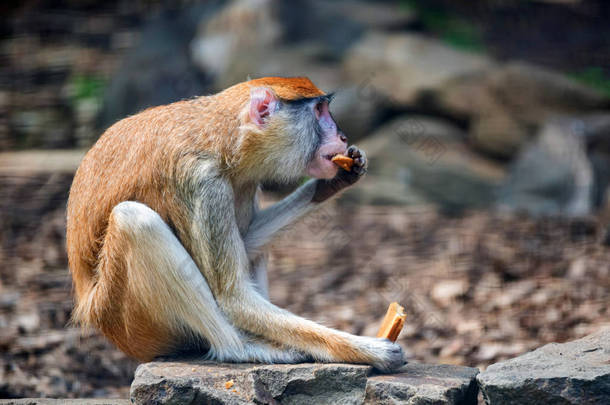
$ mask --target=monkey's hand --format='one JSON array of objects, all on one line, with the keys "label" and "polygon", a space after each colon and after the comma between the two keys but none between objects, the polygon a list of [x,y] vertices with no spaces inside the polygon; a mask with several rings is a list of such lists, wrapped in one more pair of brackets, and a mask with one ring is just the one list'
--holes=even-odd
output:
[{"label": "monkey's hand", "polygon": [[322,202],[343,189],[352,185],[360,179],[367,172],[368,163],[365,152],[354,145],[352,145],[347,149],[346,156],[352,158],[354,162],[350,172],[340,167],[335,177],[329,180],[318,179],[315,192],[312,202]]},{"label": "monkey's hand", "polygon": [[353,145],[347,149],[346,155],[354,160],[353,165],[350,171],[347,171],[341,168],[338,172],[336,176],[332,181],[337,182],[339,186],[347,187],[353,184],[361,178],[367,172],[368,163],[365,152]]}]

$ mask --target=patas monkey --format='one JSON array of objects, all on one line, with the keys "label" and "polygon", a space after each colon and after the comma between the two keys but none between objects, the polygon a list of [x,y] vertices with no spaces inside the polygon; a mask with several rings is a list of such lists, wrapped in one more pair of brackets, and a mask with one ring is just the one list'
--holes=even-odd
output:
[{"label": "patas monkey", "polygon": [[[75,176],[70,193],[67,212],[67,245],[76,298],[74,321],[97,328],[127,354],[142,361],[188,349],[202,350],[209,359],[233,362],[268,362],[289,363],[307,361],[365,363],[389,372],[404,364],[401,347],[385,339],[357,336],[327,328],[276,307],[268,300],[264,248],[276,233],[343,188],[356,182],[366,171],[366,154],[353,146],[347,148],[347,140],[329,113],[330,97],[318,89],[309,79],[268,77],[238,84],[217,94],[152,108],[120,121],[109,128],[86,155]],[[314,177],[286,198],[263,211],[258,208],[256,193],[262,180],[285,181],[297,179],[304,174]],[[337,167],[329,160],[338,153],[346,153],[356,161],[350,173]]]}]

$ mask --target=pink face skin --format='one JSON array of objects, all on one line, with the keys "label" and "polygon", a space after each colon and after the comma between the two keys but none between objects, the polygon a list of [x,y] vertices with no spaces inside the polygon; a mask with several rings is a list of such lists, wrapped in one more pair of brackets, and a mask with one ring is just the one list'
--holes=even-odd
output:
[{"label": "pink face skin", "polygon": [[[306,174],[312,177],[323,179],[329,179],[335,177],[339,168],[330,160],[337,154],[345,154],[347,147],[347,139],[344,134],[340,132],[330,114],[327,100],[323,100],[312,107],[323,133],[321,143],[312,160],[306,167]],[[279,102],[274,94],[269,88],[263,87],[256,87],[251,90],[250,105],[249,114],[250,120],[258,126],[263,128],[266,119],[277,110]]]},{"label": "pink face skin", "polygon": [[322,179],[328,179],[333,178],[337,174],[338,168],[331,160],[336,154],[345,154],[347,147],[347,138],[338,130],[336,125],[330,114],[327,101],[323,101],[314,106],[314,112],[323,131],[321,144],[311,162],[307,165],[306,172],[309,176]]}]

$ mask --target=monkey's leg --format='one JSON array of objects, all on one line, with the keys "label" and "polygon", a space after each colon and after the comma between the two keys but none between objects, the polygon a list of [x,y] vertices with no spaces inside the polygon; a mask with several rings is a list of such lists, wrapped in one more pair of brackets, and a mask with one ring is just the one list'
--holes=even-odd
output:
[{"label": "monkey's leg", "polygon": [[188,253],[159,215],[145,205],[137,202],[122,202],[113,209],[103,243],[98,270],[98,279],[77,312],[85,315],[90,323],[98,327],[118,346],[128,354],[142,360],[148,360],[159,355],[167,354],[186,345],[202,342],[209,347],[208,358],[226,361],[295,362],[303,359],[303,355],[293,350],[275,348],[247,337],[232,326],[219,309],[207,283]]},{"label": "monkey's leg", "polygon": [[192,234],[197,236],[191,247],[195,261],[199,263],[199,268],[205,275],[221,309],[238,328],[282,345],[291,346],[300,351],[311,354],[317,361],[339,361],[372,364],[381,370],[392,370],[401,366],[404,362],[401,346],[384,339],[357,336],[331,329],[297,316],[270,303],[255,290],[249,280],[249,264],[246,250],[235,219],[231,185],[226,181],[216,176],[200,181],[206,194],[201,196],[196,203],[198,208],[192,222]]}]

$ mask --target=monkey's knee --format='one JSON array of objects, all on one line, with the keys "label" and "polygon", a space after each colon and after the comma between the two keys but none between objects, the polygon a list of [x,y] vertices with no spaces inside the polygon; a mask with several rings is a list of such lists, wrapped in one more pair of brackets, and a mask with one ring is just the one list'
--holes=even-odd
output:
[{"label": "monkey's knee", "polygon": [[133,234],[146,234],[153,230],[166,227],[166,225],[162,218],[153,210],[144,204],[133,201],[125,201],[116,205],[113,209],[111,215],[111,220],[116,228],[122,231],[126,231]]}]

